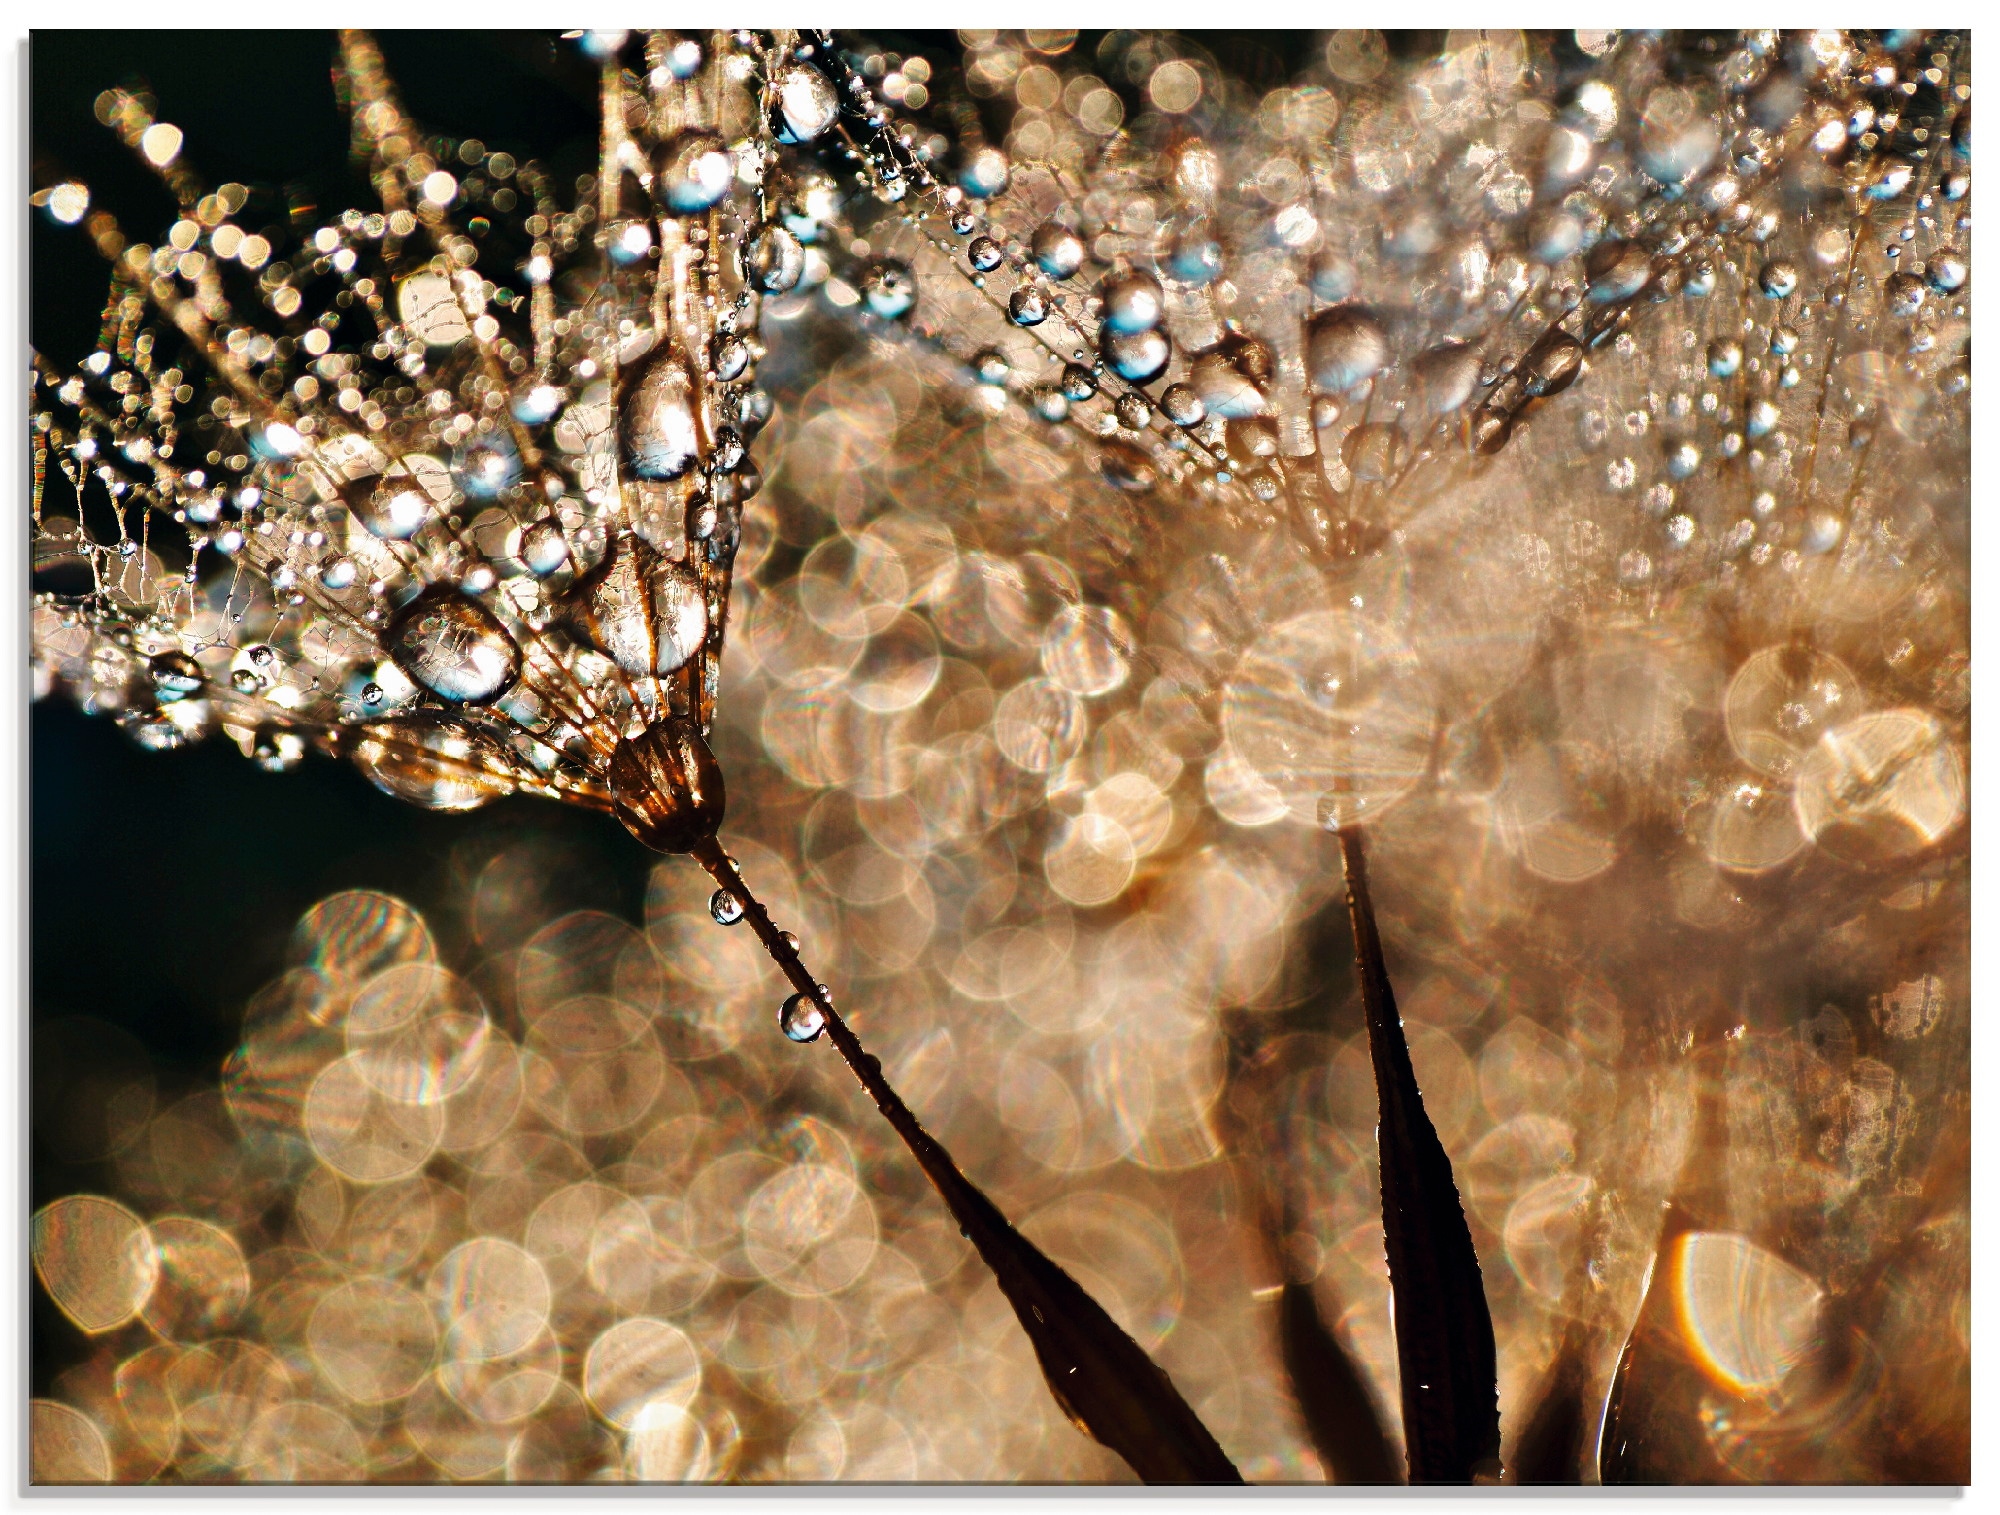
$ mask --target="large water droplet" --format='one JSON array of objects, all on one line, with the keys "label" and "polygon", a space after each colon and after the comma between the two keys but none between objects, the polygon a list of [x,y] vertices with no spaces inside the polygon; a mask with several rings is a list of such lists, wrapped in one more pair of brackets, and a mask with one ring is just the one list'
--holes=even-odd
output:
[{"label": "large water droplet", "polygon": [[201,689],[205,681],[201,669],[193,658],[176,649],[158,654],[149,661],[148,670],[154,684],[159,703],[169,703],[183,699]]},{"label": "large water droplet", "polygon": [[728,888],[716,889],[710,900],[709,913],[716,923],[725,926],[735,925],[745,917],[745,906],[741,898]]},{"label": "large water droplet", "polygon": [[376,786],[392,796],[423,808],[445,811],[468,811],[514,791],[507,761],[490,736],[460,721],[420,712],[390,721],[375,722],[360,727],[352,760]]},{"label": "large water droplet", "polygon": [[1103,340],[1103,355],[1110,368],[1129,383],[1142,385],[1154,382],[1165,372],[1172,355],[1171,343],[1165,333],[1155,329],[1126,332],[1113,330],[1107,323]]},{"label": "large water droplet", "polygon": [[623,739],[614,751],[608,770],[616,816],[638,840],[656,851],[683,854],[714,835],[725,813],[726,798],[722,773],[697,725],[687,717],[667,716],[636,736]]},{"label": "large water droplet", "polygon": [[699,448],[692,379],[680,355],[668,347],[650,357],[626,383],[618,418],[620,448],[625,467],[635,479],[660,482],[681,478],[696,464]]},{"label": "large water droplet", "polygon": [[521,476],[521,459],[512,438],[505,430],[494,428],[473,434],[462,443],[454,454],[452,473],[461,490],[470,498],[485,499],[497,497],[513,486]]},{"label": "large water droplet", "polygon": [[1158,280],[1145,271],[1134,271],[1108,282],[1102,292],[1103,320],[1107,328],[1120,333],[1137,333],[1151,330],[1159,325],[1164,315],[1164,294]]},{"label": "large water droplet", "polygon": [[1048,311],[1048,299],[1042,291],[1030,285],[1023,285],[1014,291],[1009,300],[1009,314],[1012,321],[1021,327],[1032,327],[1040,324],[1046,319]]},{"label": "large water droplet", "polygon": [[1309,373],[1314,384],[1324,392],[1343,392],[1372,377],[1387,365],[1390,356],[1387,332],[1380,321],[1366,308],[1345,305],[1323,313],[1314,319],[1309,330],[1307,354]]},{"label": "large water droplet", "polygon": [[624,532],[615,540],[603,564],[573,591],[570,603],[570,621],[592,646],[612,659],[624,672],[633,677],[670,673],[686,664],[702,646],[708,631],[707,605],[700,581],[690,567],[662,558],[636,536]]},{"label": "large water droplet", "polygon": [[405,607],[384,635],[384,645],[400,668],[416,683],[441,698],[454,703],[475,704],[491,701],[510,688],[519,674],[520,651],[504,625],[483,605],[453,590],[432,588]]},{"label": "large water droplet", "polygon": [[998,149],[988,147],[975,152],[960,171],[959,182],[968,195],[981,199],[992,198],[1004,192],[1010,182],[1011,170],[1007,156]]},{"label": "large water droplet", "polygon": [[809,1043],[817,1039],[825,1029],[826,1017],[821,1007],[812,997],[795,993],[785,1000],[779,1012],[779,1025],[785,1036],[797,1043]]},{"label": "large water droplet", "polygon": [[1036,229],[1031,242],[1031,254],[1044,273],[1056,279],[1070,278],[1082,267],[1086,253],[1084,243],[1077,233],[1051,221]]},{"label": "large water droplet", "polygon": [[779,82],[777,93],[777,111],[780,140],[789,143],[811,142],[832,125],[839,112],[838,96],[831,81],[816,68],[802,65],[788,70]]},{"label": "large water droplet", "polygon": [[794,289],[800,281],[805,267],[805,252],[797,238],[782,226],[767,226],[745,249],[744,258],[745,275],[766,293],[783,293]]},{"label": "large water droplet", "polygon": [[395,475],[368,477],[350,482],[341,491],[341,497],[351,513],[371,534],[386,540],[407,540],[414,536],[434,514],[434,501],[423,485],[409,472]]}]

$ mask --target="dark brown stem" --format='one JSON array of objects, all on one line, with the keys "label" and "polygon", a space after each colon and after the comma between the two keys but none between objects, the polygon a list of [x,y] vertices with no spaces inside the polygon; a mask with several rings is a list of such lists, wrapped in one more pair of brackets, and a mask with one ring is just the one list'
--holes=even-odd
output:
[{"label": "dark brown stem", "polygon": [[1356,960],[1380,1106],[1378,1135],[1385,1244],[1394,1304],[1403,1417],[1411,1483],[1462,1483],[1499,1474],[1500,1443],[1495,1342],[1482,1277],[1447,1154],[1425,1110],[1385,963],[1370,892],[1362,836],[1357,828],[1339,829]]},{"label": "dark brown stem", "polygon": [[797,992],[810,998],[826,1017],[826,1034],[877,1107],[898,1133],[994,1276],[1029,1338],[1056,1402],[1078,1427],[1116,1452],[1149,1484],[1242,1483],[1241,1475],[1162,1370],[1070,1276],[1019,1233],[997,1207],[965,1177],[944,1147],[926,1131],[884,1077],[879,1060],[867,1052],[802,961],[795,945],[780,930],[713,835],[696,844],[691,852],[718,885],[739,899],[752,930]]}]

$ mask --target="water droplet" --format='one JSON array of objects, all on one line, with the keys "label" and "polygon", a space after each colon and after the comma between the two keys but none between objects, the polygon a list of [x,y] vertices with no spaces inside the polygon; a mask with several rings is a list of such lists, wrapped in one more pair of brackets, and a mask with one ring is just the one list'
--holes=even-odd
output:
[{"label": "water droplet", "polygon": [[1102,348],[1105,360],[1118,376],[1130,383],[1142,385],[1155,382],[1165,371],[1172,357],[1172,345],[1165,333],[1154,329],[1131,332],[1115,331],[1107,324],[1104,332]]},{"label": "water droplet", "polygon": [[1307,348],[1308,371],[1315,386],[1328,393],[1341,393],[1372,377],[1388,364],[1390,356],[1387,331],[1373,313],[1359,306],[1341,306],[1315,317],[1309,329]]},{"label": "water droplet", "polygon": [[797,1043],[809,1043],[821,1036],[826,1024],[826,1017],[820,1005],[811,997],[795,993],[785,1000],[779,1012],[779,1025],[786,1037]]},{"label": "water droplet", "polygon": [[766,293],[785,293],[799,285],[805,266],[805,252],[797,238],[784,227],[773,225],[765,228],[744,250],[745,275]]},{"label": "water droplet", "polygon": [[970,365],[974,377],[980,384],[995,387],[1004,386],[1011,371],[1011,367],[1006,357],[996,349],[987,348],[974,355]]},{"label": "water droplet", "polygon": [[414,536],[432,516],[435,507],[432,497],[418,480],[406,473],[398,476],[369,477],[351,482],[341,490],[342,499],[352,514],[371,534],[386,540],[407,540]]},{"label": "water droplet", "polygon": [[972,154],[961,170],[958,181],[966,193],[978,199],[990,199],[1003,193],[1009,185],[1011,172],[1009,161],[1004,153],[997,148],[985,147]]},{"label": "water droplet", "polygon": [[351,587],[358,577],[358,569],[353,559],[344,556],[333,559],[320,570],[320,578],[323,585],[330,590],[339,591]]},{"label": "water droplet", "polygon": [[1969,276],[1969,265],[1963,254],[1954,248],[1946,248],[1933,253],[1926,266],[1925,276],[1932,290],[1942,294],[1955,292],[1964,286]]},{"label": "water droplet", "polygon": [[789,144],[813,141],[834,123],[839,111],[839,98],[832,83],[818,68],[802,65],[788,70],[779,81],[777,92],[778,139]]},{"label": "water droplet", "polygon": [[484,499],[497,497],[513,486],[521,476],[521,459],[511,436],[503,429],[493,428],[468,437],[455,451],[452,467],[453,478],[467,497]]},{"label": "water droplet", "polygon": [[1060,423],[1068,417],[1070,406],[1069,398],[1059,388],[1040,388],[1032,394],[1031,403],[1037,415],[1051,423]]},{"label": "water droplet", "polygon": [[1230,420],[1260,414],[1266,409],[1265,397],[1259,385],[1235,363],[1227,351],[1214,351],[1203,354],[1195,360],[1190,373],[1190,387],[1207,414]]},{"label": "water droplet", "polygon": [[1205,286],[1220,277],[1225,265],[1223,250],[1213,238],[1200,234],[1185,234],[1175,242],[1168,261],[1168,269],[1174,278],[1186,284]]},{"label": "water droplet", "polygon": [[1009,300],[1009,317],[1017,326],[1032,327],[1040,324],[1046,319],[1048,312],[1047,296],[1039,289],[1029,285],[1023,285],[1015,290]]},{"label": "water droplet", "polygon": [[521,532],[517,553],[520,560],[536,577],[545,577],[556,572],[568,561],[569,551],[560,523],[552,517],[546,517],[532,523]]},{"label": "water droplet", "polygon": [[1061,378],[1061,390],[1065,398],[1073,402],[1081,402],[1095,395],[1097,388],[1095,377],[1089,370],[1077,364],[1065,365]]},{"label": "water droplet", "polygon": [[735,159],[717,135],[699,130],[683,132],[661,144],[654,153],[652,190],[656,203],[670,215],[684,216],[706,211],[720,202],[728,193],[735,174]]},{"label": "water droplet", "polygon": [[1104,325],[1113,331],[1127,334],[1149,331],[1158,326],[1164,315],[1164,293],[1157,279],[1143,271],[1135,271],[1108,282],[1102,293]]},{"label": "water droplet", "polygon": [[999,267],[1004,260],[1004,254],[1000,244],[991,237],[982,235],[969,244],[967,254],[970,265],[978,272],[989,272]]},{"label": "water droplet", "polygon": [[1591,300],[1607,304],[1628,300],[1644,287],[1652,276],[1652,258],[1639,244],[1613,239],[1596,244],[1585,263],[1589,282],[1586,293]]},{"label": "water droplet", "polygon": [[205,681],[199,666],[193,658],[177,650],[159,653],[149,660],[148,670],[156,689],[156,696],[162,704],[180,700],[202,688]]},{"label": "water droplet", "polygon": [[670,673],[685,665],[704,644],[709,626],[706,602],[699,579],[688,566],[663,558],[631,533],[620,533],[603,562],[571,595],[567,608],[572,624],[595,649],[612,658],[622,671],[634,677]]},{"label": "water droplet", "polygon": [[1495,455],[1505,447],[1512,434],[1514,418],[1510,411],[1490,405],[1482,405],[1474,410],[1467,420],[1467,444],[1473,452],[1483,456]]},{"label": "water droplet", "polygon": [[1169,421],[1182,428],[1191,428],[1200,424],[1206,417],[1206,409],[1200,397],[1186,384],[1175,384],[1168,387],[1161,396],[1161,411]]},{"label": "water droplet", "polygon": [[1701,447],[1690,441],[1683,441],[1669,447],[1666,457],[1666,468],[1669,476],[1676,480],[1685,480],[1694,474],[1699,468],[1702,458]]},{"label": "water droplet", "polygon": [[1546,398],[1566,390],[1582,374],[1584,359],[1583,345],[1560,328],[1554,328],[1539,339],[1522,361],[1520,372],[1524,394],[1530,398]]},{"label": "water droplet", "polygon": [[729,383],[741,378],[748,369],[752,359],[752,353],[748,343],[737,337],[731,337],[717,344],[712,366],[712,371],[716,380],[723,383]]},{"label": "water droplet", "polygon": [[1054,222],[1048,222],[1036,230],[1031,241],[1031,254],[1041,269],[1052,278],[1065,279],[1075,274],[1082,266],[1086,253],[1083,241],[1075,232]]},{"label": "water droplet", "polygon": [[1311,265],[1309,279],[1313,294],[1324,302],[1335,303],[1349,299],[1356,286],[1356,272],[1351,262],[1337,253],[1323,252],[1315,257]]},{"label": "water droplet", "polygon": [[361,696],[364,703],[371,706],[381,703],[384,698],[384,689],[378,682],[370,681],[363,686]]},{"label": "water droplet", "polygon": [[1885,303],[1890,313],[1898,317],[1907,318],[1917,315],[1923,307],[1927,293],[1926,284],[1915,273],[1905,271],[1890,275],[1885,286]]},{"label": "water droplet", "polygon": [[484,606],[456,591],[434,588],[423,593],[399,614],[384,635],[384,646],[399,667],[416,683],[441,698],[454,703],[485,704],[507,691],[519,676],[520,651],[504,625]]},{"label": "water droplet", "polygon": [[1439,345],[1419,355],[1413,364],[1414,377],[1427,407],[1434,415],[1442,415],[1458,408],[1470,398],[1480,379],[1480,364],[1476,354],[1468,345],[1453,342]]},{"label": "water droplet", "polygon": [[1780,259],[1766,263],[1759,274],[1759,286],[1766,296],[1773,299],[1783,299],[1791,295],[1797,288],[1799,276],[1796,266],[1787,261]]},{"label": "water droplet", "polygon": [[743,900],[731,890],[724,888],[714,891],[709,904],[709,913],[716,923],[725,926],[734,925],[743,919],[746,912]]},{"label": "water droplet", "polygon": [[898,320],[907,316],[915,306],[917,295],[916,281],[908,267],[898,261],[885,259],[872,264],[862,276],[860,288],[863,299],[871,313],[883,320]]},{"label": "water droplet", "polygon": [[1715,378],[1732,378],[1740,369],[1744,357],[1741,343],[1732,339],[1716,338],[1707,345],[1706,358],[1708,370]]},{"label": "water droplet", "polygon": [[699,446],[694,406],[692,380],[679,354],[668,347],[650,357],[627,382],[619,411],[619,437],[624,464],[634,478],[662,483],[683,477],[695,464]]},{"label": "water droplet", "polygon": [[1116,414],[1120,424],[1129,430],[1140,431],[1147,427],[1151,418],[1151,408],[1142,396],[1128,392],[1116,401]]},{"label": "water droplet", "polygon": [[614,811],[627,830],[653,851],[684,854],[714,834],[724,816],[726,799],[722,772],[695,722],[687,718],[669,715],[617,745],[608,768]]}]

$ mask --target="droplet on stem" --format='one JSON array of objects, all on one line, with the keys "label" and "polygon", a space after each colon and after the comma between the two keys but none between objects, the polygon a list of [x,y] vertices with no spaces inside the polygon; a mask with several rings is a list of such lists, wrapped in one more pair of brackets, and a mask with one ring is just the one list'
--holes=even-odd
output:
[{"label": "droplet on stem", "polygon": [[790,1040],[800,1043],[809,1043],[821,1036],[826,1024],[826,1016],[820,1005],[810,996],[795,992],[784,1001],[779,1014],[780,1028]]}]

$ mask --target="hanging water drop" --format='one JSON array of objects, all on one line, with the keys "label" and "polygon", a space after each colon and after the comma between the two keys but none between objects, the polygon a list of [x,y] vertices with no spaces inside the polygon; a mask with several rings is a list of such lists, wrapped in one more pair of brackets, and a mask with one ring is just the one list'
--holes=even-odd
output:
[{"label": "hanging water drop", "polygon": [[766,293],[782,294],[793,289],[799,284],[805,268],[805,252],[797,238],[782,226],[768,226],[744,249],[744,275]]},{"label": "hanging water drop", "polygon": [[1048,299],[1041,290],[1029,285],[1023,285],[1014,291],[1009,300],[1009,318],[1016,324],[1023,327],[1032,327],[1040,324],[1046,319],[1048,312]]},{"label": "hanging water drop", "polygon": [[1159,325],[1164,315],[1164,293],[1157,279],[1143,271],[1135,271],[1107,283],[1102,292],[1104,325],[1113,332],[1130,334],[1150,331]]},{"label": "hanging water drop", "polygon": [[979,199],[990,199],[1003,193],[1009,185],[1011,174],[1009,161],[1004,153],[992,147],[985,147],[972,154],[960,171],[959,182],[967,194]]},{"label": "hanging water drop", "polygon": [[788,143],[803,143],[813,141],[832,125],[839,113],[839,100],[832,82],[816,68],[801,65],[788,70],[780,80],[777,90],[776,110],[779,140]]},{"label": "hanging water drop", "polygon": [[458,704],[481,704],[495,699],[513,685],[520,671],[520,652],[508,630],[488,608],[454,590],[434,588],[423,593],[399,614],[382,639],[393,660],[414,682],[440,698]]},{"label": "hanging water drop", "polygon": [[796,1043],[809,1043],[817,1039],[825,1029],[826,1017],[820,1005],[811,996],[795,993],[785,1000],[779,1012],[779,1025],[785,1036]]},{"label": "hanging water drop", "polygon": [[712,919],[719,925],[730,926],[742,921],[746,912],[743,900],[731,890],[719,887],[710,898],[709,911]]},{"label": "hanging water drop", "polygon": [[521,534],[518,555],[522,563],[537,577],[547,577],[561,568],[569,558],[568,547],[560,523],[553,518],[546,517],[528,525]]},{"label": "hanging water drop", "polygon": [[695,464],[699,446],[692,379],[678,353],[667,347],[652,356],[628,382],[619,408],[618,431],[624,465],[635,479],[658,482],[672,481],[685,475]]},{"label": "hanging water drop", "polygon": [[1342,306],[1316,316],[1309,329],[1307,348],[1308,371],[1314,384],[1321,390],[1336,393],[1350,389],[1379,372],[1390,361],[1388,334],[1379,320],[1369,311],[1358,306]]},{"label": "hanging water drop", "polygon": [[193,658],[178,650],[159,653],[149,660],[148,669],[156,690],[156,697],[160,703],[171,703],[185,698],[201,689],[205,681],[201,669]]},{"label": "hanging water drop", "polygon": [[967,251],[968,262],[976,272],[990,272],[1000,266],[1005,257],[999,243],[989,236],[982,235],[969,244]]},{"label": "hanging water drop", "polygon": [[413,476],[405,473],[397,476],[371,477],[351,482],[342,489],[341,497],[354,517],[374,536],[387,540],[409,540],[431,519],[435,508],[431,495]]},{"label": "hanging water drop", "polygon": [[461,490],[469,498],[486,499],[497,497],[513,486],[521,475],[521,459],[511,436],[504,430],[496,428],[476,433],[462,442],[454,454],[452,473]]},{"label": "hanging water drop", "polygon": [[1082,266],[1086,253],[1084,243],[1077,233],[1055,222],[1048,222],[1036,230],[1031,241],[1031,253],[1041,270],[1052,278],[1065,279],[1075,274]]}]

